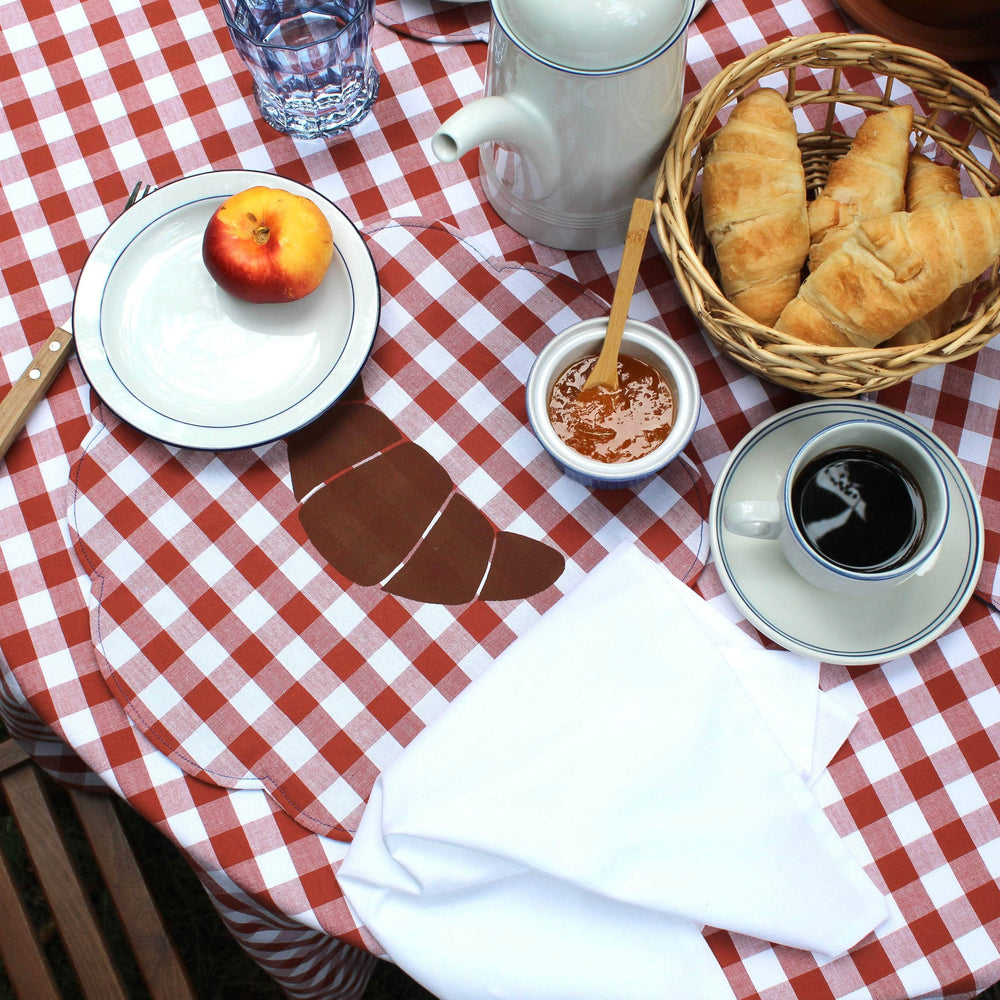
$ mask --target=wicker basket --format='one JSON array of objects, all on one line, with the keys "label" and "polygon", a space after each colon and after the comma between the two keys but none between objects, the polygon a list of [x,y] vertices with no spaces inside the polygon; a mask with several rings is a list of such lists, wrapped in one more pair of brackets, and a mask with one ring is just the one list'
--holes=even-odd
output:
[{"label": "wicker basket", "polygon": [[726,299],[718,284],[714,255],[701,223],[700,172],[714,135],[739,96],[759,85],[780,90],[795,113],[810,197],[823,187],[831,163],[845,152],[863,115],[904,101],[914,104],[913,146],[938,162],[959,164],[965,194],[1000,195],[1000,107],[983,86],[936,57],[873,35],[826,33],[781,40],[726,68],[684,107],[662,162],[654,193],[656,227],[681,291],[698,322],[722,352],[765,379],[817,397],[846,397],[894,385],[933,365],[965,357],[979,350],[1000,328],[1000,284],[997,264],[978,281],[970,312],[946,336],[910,347],[852,348],[810,345],[755,322]]}]

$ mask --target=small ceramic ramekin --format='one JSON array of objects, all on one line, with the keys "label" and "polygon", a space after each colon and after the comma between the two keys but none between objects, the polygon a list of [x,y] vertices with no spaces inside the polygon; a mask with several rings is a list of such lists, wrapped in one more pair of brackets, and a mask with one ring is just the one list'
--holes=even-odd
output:
[{"label": "small ceramic ramekin", "polygon": [[630,319],[626,321],[620,353],[636,357],[656,367],[667,379],[674,397],[674,421],[672,429],[660,446],[637,460],[618,463],[606,463],[580,454],[563,441],[553,429],[548,413],[548,403],[554,383],[567,367],[585,355],[599,353],[607,325],[607,317],[588,320],[575,324],[553,338],[539,354],[528,376],[526,391],[527,413],[532,430],[559,469],[567,476],[591,488],[600,489],[636,488],[661,470],[681,452],[691,438],[700,411],[700,390],[695,371],[688,357],[670,337],[650,325]]}]

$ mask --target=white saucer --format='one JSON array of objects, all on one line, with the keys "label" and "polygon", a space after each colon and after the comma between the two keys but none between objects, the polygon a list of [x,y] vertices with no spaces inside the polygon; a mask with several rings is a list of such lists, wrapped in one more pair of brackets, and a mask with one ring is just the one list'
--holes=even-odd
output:
[{"label": "white saucer", "polygon": [[[366,361],[378,328],[380,304],[378,278],[370,252],[357,228],[336,206],[310,188],[276,174],[232,169],[193,175],[158,188],[122,214],[101,237],[86,262],[78,283],[72,312],[78,359],[97,394],[123,419],[152,436],[175,445],[213,450],[253,446],[287,435],[315,418],[339,398]],[[336,253],[320,287],[302,300],[280,304],[251,304],[223,292],[209,275],[200,255],[203,233],[214,210],[231,195],[256,185],[279,188],[311,198],[324,211],[333,231]]]},{"label": "white saucer", "polygon": [[[859,400],[823,401],[803,404],[777,414],[751,431],[733,451],[720,475],[712,497],[709,516],[710,543],[720,577],[731,598],[755,627],[785,648],[825,662],[852,665],[878,664],[913,652],[935,639],[952,624],[972,595],[983,563],[983,524],[979,503],[969,478],[954,455],[940,439],[904,415],[880,405]],[[817,430],[846,419],[868,415],[906,428],[921,437],[936,454],[948,478],[952,513],[937,563],[925,576],[904,582],[883,600],[850,598],[818,590],[801,579],[783,558],[779,543],[744,537],[725,529],[721,518],[726,505],[737,500],[776,497],[783,469],[798,447]]]}]

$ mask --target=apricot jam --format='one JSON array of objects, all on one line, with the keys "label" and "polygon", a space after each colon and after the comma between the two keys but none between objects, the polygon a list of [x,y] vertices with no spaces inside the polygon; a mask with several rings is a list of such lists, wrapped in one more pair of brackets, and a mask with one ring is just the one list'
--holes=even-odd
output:
[{"label": "apricot jam", "polygon": [[598,355],[588,355],[571,364],[555,381],[548,403],[548,413],[554,432],[567,444],[581,455],[607,463],[620,463],[635,460],[649,453],[664,441],[672,428],[674,417],[674,398],[666,378],[653,366],[633,356],[620,355],[618,359],[619,390],[600,385],[581,391]]}]

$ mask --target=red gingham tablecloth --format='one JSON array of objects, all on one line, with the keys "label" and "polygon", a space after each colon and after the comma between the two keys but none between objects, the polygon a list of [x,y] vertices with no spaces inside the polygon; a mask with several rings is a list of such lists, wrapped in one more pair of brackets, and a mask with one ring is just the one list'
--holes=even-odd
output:
[{"label": "red gingham tablecloth", "polygon": [[[126,613],[133,578],[113,552],[116,535],[144,560],[164,599],[173,597],[175,549],[136,529],[154,485],[197,494],[183,516],[213,526],[202,545],[264,543],[310,553],[291,495],[285,444],[219,457],[168,449],[117,422],[94,396],[73,359],[8,454],[0,488],[0,705],[6,723],[52,771],[68,780],[111,786],[181,846],[239,941],[295,996],[358,998],[378,946],[350,914],[334,878],[354,818],[375,771],[618,537],[636,536],[729,616],[740,620],[710,564],[700,571],[703,504],[730,450],[756,423],[801,399],[718,357],[697,329],[656,246],[648,246],[631,314],[668,329],[695,361],[703,393],[702,419],[684,461],[646,491],[595,497],[556,477],[529,436],[515,386],[547,328],[609,299],[621,250],[568,254],[532,244],[501,223],[482,198],[474,155],[444,166],[429,154],[429,137],[447,116],[483,90],[483,5],[398,0],[379,4],[374,46],[383,81],[374,113],[348,136],[328,143],[295,141],[264,126],[214,0],[8,0],[0,10],[0,380],[12,384],[55,323],[65,319],[85,256],[138,179],[159,185],[206,168],[271,170],[310,185],[337,203],[361,229],[377,257],[386,296],[412,317],[416,255],[446,252],[462,267],[526,304],[523,315],[499,314],[511,339],[470,345],[467,371],[484,376],[484,400],[464,395],[453,346],[419,344],[424,330],[383,327],[362,377],[364,402],[406,440],[427,451],[490,525],[557,547],[567,560],[566,579],[520,602],[419,605],[354,581],[310,554],[306,614],[333,599],[352,616],[330,624],[348,635],[365,619],[382,633],[363,691],[328,670],[322,683],[349,698],[364,731],[346,751],[359,767],[351,774],[335,769],[345,745],[325,746],[301,783],[292,771],[302,744],[284,756],[228,736],[235,719],[208,713],[224,686],[201,688],[194,702],[221,727],[221,758],[185,759],[193,715],[176,730],[140,713],[151,682],[181,691],[190,678],[182,655],[154,678],[147,665],[157,630],[138,633],[147,649],[126,657],[120,651],[136,635]],[[999,353],[989,346],[975,357],[933,369],[877,397],[934,430],[959,457],[981,495],[988,553],[977,593],[952,629],[915,655],[863,671],[824,665],[821,682],[858,711],[861,721],[814,791],[894,908],[890,926],[837,962],[708,929],[708,938],[739,999],[969,997],[1000,978],[1000,654],[996,586],[1000,517]],[[729,62],[785,35],[845,28],[830,0],[719,0],[708,5],[689,33],[688,95]],[[292,657],[278,724],[287,735],[312,724],[305,664]],[[271,517],[264,539],[239,506],[266,491]],[[206,460],[243,495],[204,489]],[[343,798],[309,821],[335,770]],[[261,555],[244,560],[236,587],[259,583]],[[100,601],[91,594],[97,567],[114,571]],[[94,621],[112,625],[104,646],[94,645]],[[992,87],[997,67],[971,67]],[[416,646],[434,654],[406,660]],[[454,651],[441,638],[462,636]]]}]

